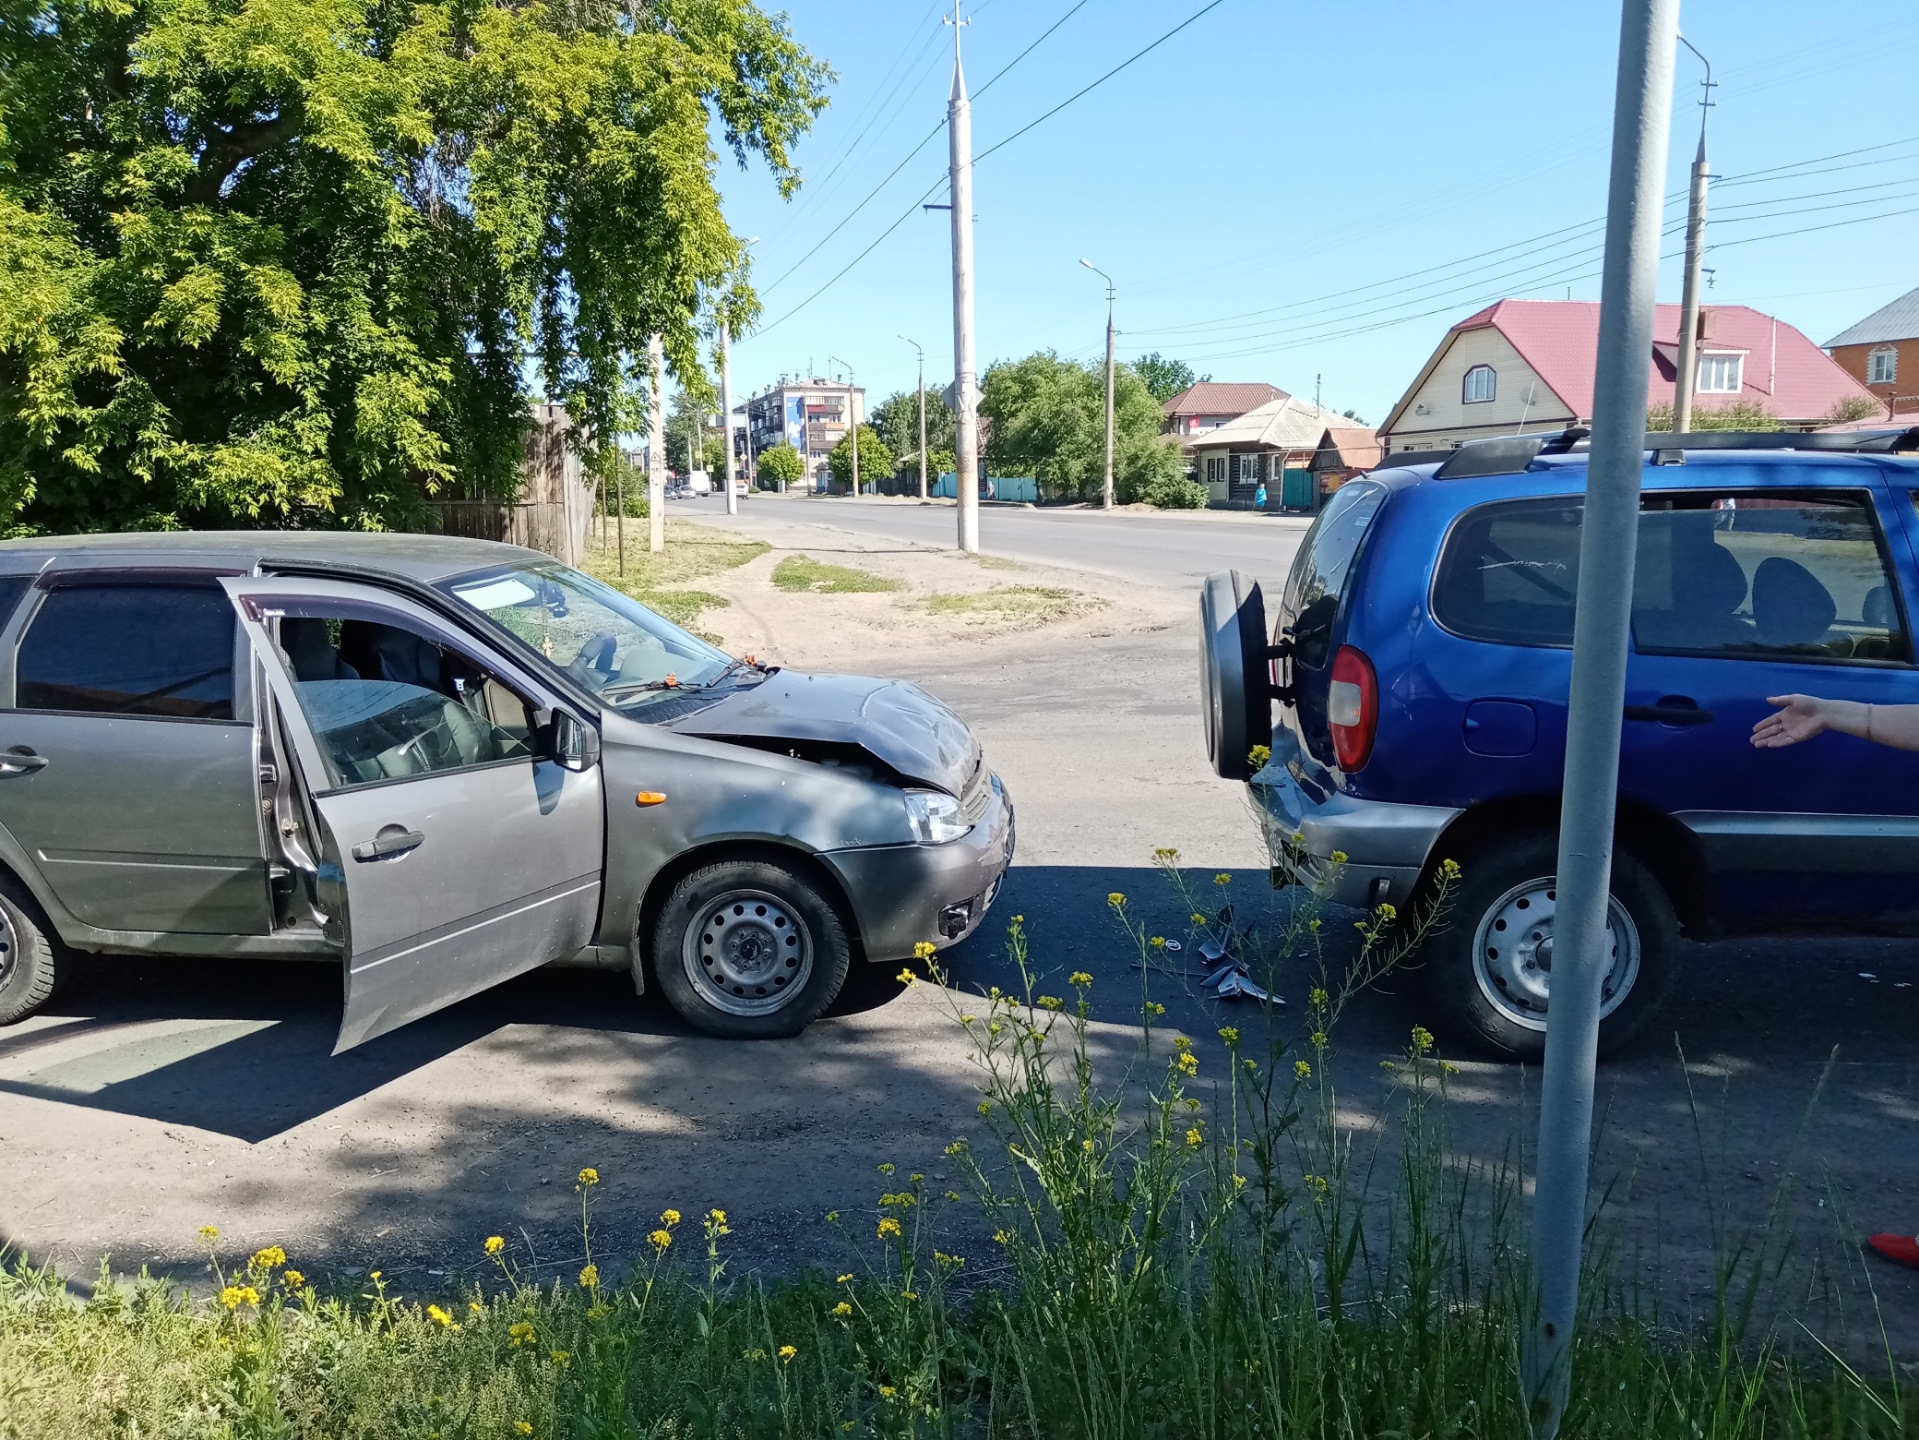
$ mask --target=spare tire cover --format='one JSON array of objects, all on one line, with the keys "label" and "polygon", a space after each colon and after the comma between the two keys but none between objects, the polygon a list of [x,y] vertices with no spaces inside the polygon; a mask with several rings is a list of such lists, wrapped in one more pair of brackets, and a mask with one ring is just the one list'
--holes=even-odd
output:
[{"label": "spare tire cover", "polygon": [[1209,759],[1216,773],[1225,778],[1245,780],[1254,772],[1248,756],[1253,746],[1269,744],[1271,733],[1271,693],[1263,598],[1259,583],[1237,570],[1212,574],[1203,583],[1200,600],[1200,655],[1202,710]]}]

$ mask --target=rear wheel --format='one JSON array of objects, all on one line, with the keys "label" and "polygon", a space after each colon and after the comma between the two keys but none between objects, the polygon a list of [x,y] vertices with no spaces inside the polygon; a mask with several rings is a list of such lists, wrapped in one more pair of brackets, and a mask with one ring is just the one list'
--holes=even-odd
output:
[{"label": "rear wheel", "polygon": [[[1426,942],[1426,992],[1447,1030],[1481,1049],[1508,1058],[1536,1060],[1543,1056],[1554,943],[1556,836],[1540,830],[1491,843],[1460,859],[1463,871],[1444,929]],[[1604,1055],[1628,1043],[1662,1006],[1673,984],[1678,940],[1677,917],[1662,885],[1636,857],[1622,850],[1615,854],[1608,914],[1609,967],[1602,990],[1599,1050]]]},{"label": "rear wheel", "polygon": [[32,1015],[52,997],[61,978],[63,951],[43,921],[38,907],[12,876],[0,876],[0,1024],[10,1024]]},{"label": "rear wheel", "polygon": [[844,982],[850,961],[850,940],[834,907],[812,882],[775,863],[741,859],[706,866],[680,881],[663,907],[654,928],[652,954],[655,979],[669,1002],[690,1024],[710,1034],[739,1038],[775,1038],[796,1035],[829,1006]]}]

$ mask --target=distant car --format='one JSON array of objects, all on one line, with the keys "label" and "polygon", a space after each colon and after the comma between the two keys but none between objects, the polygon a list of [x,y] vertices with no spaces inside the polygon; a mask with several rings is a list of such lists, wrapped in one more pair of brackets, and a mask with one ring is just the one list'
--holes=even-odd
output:
[{"label": "distant car", "polygon": [[476,540],[411,536],[256,532],[107,535],[0,543],[0,1023],[44,1006],[72,951],[338,961],[344,969],[343,1050],[529,969],[555,960],[630,969],[700,1030],[741,1037],[793,1035],[828,1007],[853,963],[889,963],[969,935],[992,902],[1013,852],[1013,807],[968,728],[940,702],[905,682],[770,669],[726,655],[611,588],[533,551]]},{"label": "distant car", "polygon": [[712,494],[714,489],[710,474],[702,470],[694,470],[689,475],[686,482],[692,496],[701,497]]},{"label": "distant car", "polygon": [[[1453,1032],[1503,1054],[1541,1054],[1551,979],[1557,828],[1586,462],[1584,432],[1471,442],[1446,457],[1401,457],[1335,493],[1301,544],[1268,641],[1260,587],[1237,573],[1210,576],[1201,595],[1208,748],[1218,774],[1248,780],[1289,856],[1288,875],[1345,905],[1420,904],[1446,858],[1464,867],[1447,926],[1428,943],[1423,970],[1432,1010]],[[1800,692],[1886,704],[1919,702],[1913,626],[1919,595],[1919,429],[1860,434],[1648,435],[1636,568],[1601,1046],[1612,1050],[1646,1025],[1677,981],[1678,938],[1735,932],[1912,930],[1919,927],[1919,756],[1836,735],[1791,750],[1755,750],[1748,735],[1772,696]],[[1269,743],[1271,758],[1254,774],[1248,752]]]}]

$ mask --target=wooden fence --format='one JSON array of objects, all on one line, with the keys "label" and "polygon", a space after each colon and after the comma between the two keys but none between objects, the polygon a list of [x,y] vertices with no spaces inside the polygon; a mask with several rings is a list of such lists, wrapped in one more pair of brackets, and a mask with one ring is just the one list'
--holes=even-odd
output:
[{"label": "wooden fence", "polygon": [[595,504],[595,495],[565,437],[572,425],[562,405],[541,403],[534,406],[527,437],[521,500],[510,502],[482,499],[429,502],[426,507],[439,533],[503,542],[538,550],[573,566],[581,562]]}]

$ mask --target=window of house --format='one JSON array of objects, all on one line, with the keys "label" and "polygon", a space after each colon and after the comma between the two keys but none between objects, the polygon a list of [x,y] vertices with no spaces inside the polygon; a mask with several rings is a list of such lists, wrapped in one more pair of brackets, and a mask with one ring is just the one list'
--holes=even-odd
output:
[{"label": "window of house", "polygon": [[214,584],[93,584],[62,586],[48,592],[20,644],[16,660],[16,703],[20,708],[97,714],[213,720],[233,720],[236,615],[225,593]]},{"label": "window of house", "polygon": [[1208,483],[1225,483],[1227,479],[1227,456],[1207,456],[1205,463],[1205,475]]},{"label": "window of house", "polygon": [[1256,454],[1242,454],[1237,457],[1237,477],[1240,482],[1248,484],[1255,483],[1259,478],[1260,457]]},{"label": "window of house", "polygon": [[1896,382],[1897,366],[1897,351],[1891,345],[1869,352],[1867,369],[1867,383],[1872,384],[1890,384]]},{"label": "window of house", "polygon": [[1464,403],[1480,403],[1493,401],[1496,396],[1496,373],[1492,366],[1485,365],[1475,365],[1466,372],[1463,382],[1462,398]]},{"label": "window of house", "polygon": [[1701,355],[1698,365],[1697,393],[1719,393],[1736,394],[1741,390],[1744,356],[1737,354],[1709,354]]}]

